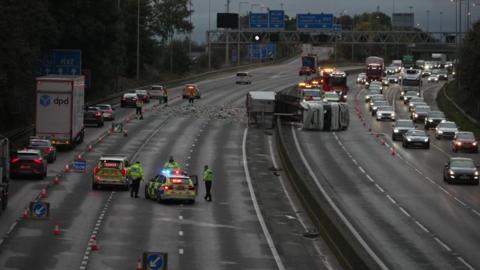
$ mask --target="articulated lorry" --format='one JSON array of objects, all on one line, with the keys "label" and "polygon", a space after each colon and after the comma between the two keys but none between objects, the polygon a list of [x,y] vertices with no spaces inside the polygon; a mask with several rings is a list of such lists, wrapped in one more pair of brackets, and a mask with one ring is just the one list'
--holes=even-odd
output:
[{"label": "articulated lorry", "polygon": [[38,77],[36,80],[36,115],[35,130],[36,136],[50,139],[53,145],[59,148],[73,149],[77,145],[83,142],[85,132],[83,118],[85,81],[84,76],[52,75]]},{"label": "articulated lorry", "polygon": [[0,178],[1,176],[0,183],[0,206],[2,210],[6,209],[8,202],[8,196],[10,173],[10,158],[9,141],[7,138],[0,135]]},{"label": "articulated lorry", "polygon": [[298,75],[311,75],[315,74],[318,70],[318,59],[316,54],[309,54],[301,57],[301,59],[302,65]]}]

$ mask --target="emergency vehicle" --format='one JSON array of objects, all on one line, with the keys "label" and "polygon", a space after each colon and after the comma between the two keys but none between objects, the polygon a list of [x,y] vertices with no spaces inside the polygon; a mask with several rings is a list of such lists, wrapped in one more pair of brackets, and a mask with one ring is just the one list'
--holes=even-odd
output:
[{"label": "emergency vehicle", "polygon": [[198,191],[198,177],[195,175],[188,176],[183,170],[178,170],[162,169],[160,173],[148,181],[145,186],[145,198],[160,202],[168,200],[183,201],[194,204]]},{"label": "emergency vehicle", "polygon": [[197,85],[195,84],[186,84],[183,90],[182,97],[184,99],[188,99],[190,96],[190,92],[193,91],[194,91],[196,100],[197,99],[200,99],[201,97],[200,91]]},{"label": "emergency vehicle", "polygon": [[125,190],[129,190],[129,181],[127,176],[129,163],[126,157],[122,155],[107,155],[101,157],[97,163],[93,170],[92,178],[92,189],[96,190],[105,185],[112,186],[117,186],[121,187]]},{"label": "emergency vehicle", "polygon": [[320,75],[322,84],[322,88],[324,92],[337,92],[340,98],[340,102],[346,102],[347,96],[349,89],[347,85],[347,74],[343,71],[330,68],[326,68],[321,71]]}]

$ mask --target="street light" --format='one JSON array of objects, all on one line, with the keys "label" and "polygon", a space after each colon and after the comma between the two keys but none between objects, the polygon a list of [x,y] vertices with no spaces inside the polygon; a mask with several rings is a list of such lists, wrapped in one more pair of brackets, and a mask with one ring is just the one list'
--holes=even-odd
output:
[{"label": "street light", "polygon": [[241,57],[240,50],[240,39],[241,23],[241,19],[240,21],[241,15],[241,8],[242,4],[249,4],[249,2],[244,1],[240,1],[242,2],[239,2],[238,13],[238,28],[237,45],[237,65],[240,65],[240,55]]}]

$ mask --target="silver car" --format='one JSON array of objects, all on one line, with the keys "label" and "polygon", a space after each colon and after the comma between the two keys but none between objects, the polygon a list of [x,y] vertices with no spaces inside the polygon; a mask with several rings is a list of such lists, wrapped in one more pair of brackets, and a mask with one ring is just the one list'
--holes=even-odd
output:
[{"label": "silver car", "polygon": [[369,102],[372,95],[380,95],[383,93],[378,89],[369,89],[369,90],[365,96],[365,101],[366,103]]},{"label": "silver car", "polygon": [[438,139],[447,138],[452,140],[455,135],[457,131],[458,133],[458,128],[455,122],[449,121],[442,121],[436,126],[435,131],[435,137]]},{"label": "silver car", "polygon": [[419,97],[420,95],[421,94],[417,91],[411,91],[403,92],[402,90],[401,95],[401,97],[399,98],[403,99],[404,103],[404,104],[408,104],[409,100],[413,97]]},{"label": "silver car", "polygon": [[409,111],[411,112],[415,111],[416,107],[421,106],[428,106],[428,104],[422,99],[416,99],[415,101],[413,100],[410,101],[408,107]]},{"label": "silver car", "polygon": [[414,130],[416,127],[412,120],[408,119],[398,119],[392,126],[393,130],[392,131],[392,139],[393,141],[400,140],[403,138],[403,134],[411,130]]},{"label": "silver car", "polygon": [[374,106],[375,101],[386,101],[385,97],[382,95],[372,95],[369,102],[368,107],[369,107],[369,111],[371,111],[373,106]]},{"label": "silver car", "polygon": [[381,107],[389,106],[390,104],[385,100],[377,100],[377,102],[376,100],[371,108],[371,115],[374,116],[375,116],[378,108]]},{"label": "silver car", "polygon": [[392,106],[379,106],[376,112],[376,120],[378,121],[386,119],[388,120],[395,121],[395,112]]},{"label": "silver car", "polygon": [[408,148],[417,146],[428,149],[430,148],[430,142],[429,135],[423,130],[413,129],[415,130],[410,130],[407,132],[403,134],[403,138],[402,145],[404,148]]}]

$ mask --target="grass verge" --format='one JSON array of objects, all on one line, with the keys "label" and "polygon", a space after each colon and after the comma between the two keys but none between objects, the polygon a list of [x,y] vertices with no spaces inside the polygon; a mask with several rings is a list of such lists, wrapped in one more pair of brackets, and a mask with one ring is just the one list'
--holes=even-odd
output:
[{"label": "grass verge", "polygon": [[455,122],[459,126],[460,130],[467,131],[471,131],[475,133],[475,138],[480,138],[480,127],[478,126],[467,118],[449,101],[445,95],[445,90],[450,97],[455,95],[455,83],[448,83],[440,90],[437,96],[436,100],[439,107],[446,115],[448,119]]}]

